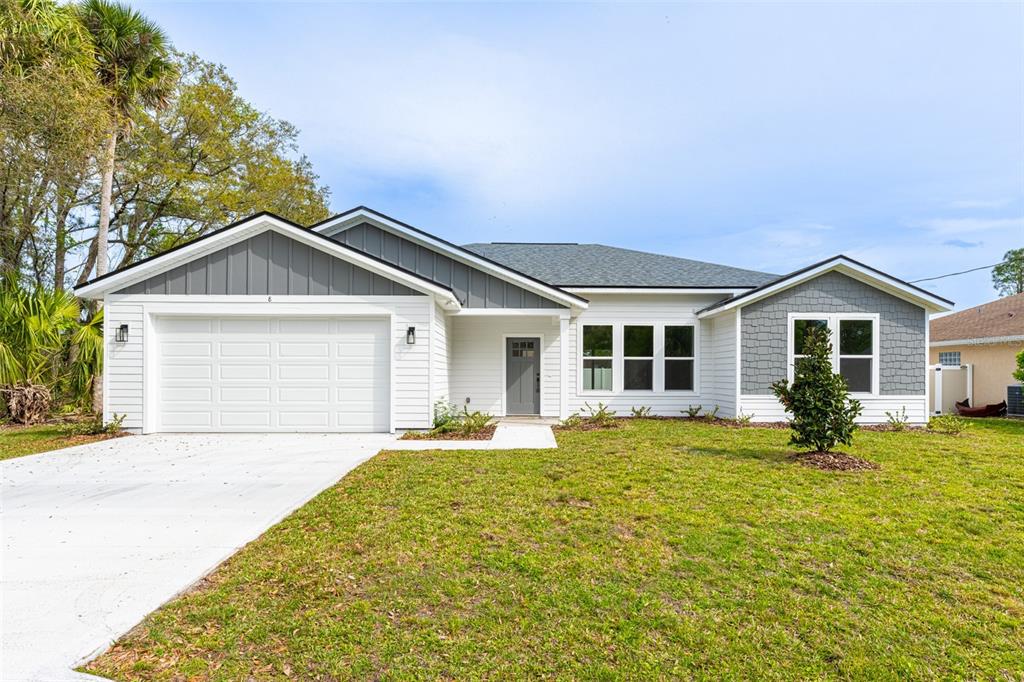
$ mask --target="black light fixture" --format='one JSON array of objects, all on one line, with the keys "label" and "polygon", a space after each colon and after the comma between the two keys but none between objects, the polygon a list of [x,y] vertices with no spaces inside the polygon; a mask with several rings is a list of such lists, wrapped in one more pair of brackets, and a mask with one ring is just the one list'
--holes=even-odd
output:
[{"label": "black light fixture", "polygon": [[416,341],[415,327],[411,326],[407,328],[406,339],[406,343],[409,345],[414,345]]},{"label": "black light fixture", "polygon": [[122,324],[115,330],[115,341],[119,343],[123,343],[127,341],[128,337],[128,324]]}]

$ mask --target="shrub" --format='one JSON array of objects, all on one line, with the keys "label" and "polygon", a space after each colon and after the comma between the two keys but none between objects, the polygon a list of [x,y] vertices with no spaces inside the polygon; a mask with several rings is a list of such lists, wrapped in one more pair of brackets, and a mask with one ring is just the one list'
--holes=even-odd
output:
[{"label": "shrub", "polygon": [[650,406],[635,406],[631,408],[631,413],[632,417],[637,418],[641,418],[650,417],[652,409]]},{"label": "shrub", "polygon": [[459,426],[459,414],[456,407],[443,399],[435,402],[433,410],[433,431],[440,433],[445,433],[457,430]]},{"label": "shrub", "polygon": [[581,426],[584,422],[584,418],[578,413],[574,413],[565,419],[561,421],[561,426],[569,428],[573,428]]},{"label": "shrub", "polygon": [[736,417],[734,421],[738,424],[742,426],[749,426],[754,418],[754,413],[747,414],[740,412]]},{"label": "shrub", "polygon": [[950,414],[935,416],[930,419],[928,426],[929,430],[950,435],[957,435],[969,428],[970,424],[967,420],[957,415]]},{"label": "shrub", "polygon": [[494,417],[490,413],[479,411],[470,412],[465,408],[459,420],[459,430],[464,434],[469,435],[477,433],[489,426]]},{"label": "shrub", "polygon": [[686,409],[681,411],[689,417],[687,418],[694,419],[698,418],[702,409],[702,405],[689,405]]},{"label": "shrub", "polygon": [[839,443],[850,445],[856,428],[855,419],[862,410],[859,402],[848,397],[847,383],[843,377],[832,371],[832,345],[826,333],[813,328],[805,338],[805,355],[796,365],[792,385],[785,379],[772,384],[773,392],[788,412],[792,414],[790,444],[821,452],[828,452]]},{"label": "shrub", "polygon": [[901,432],[906,430],[909,423],[909,419],[906,414],[906,409],[904,405],[899,411],[894,413],[886,410],[885,414],[887,418],[889,428],[893,431]]},{"label": "shrub", "polygon": [[720,409],[718,405],[714,405],[711,411],[705,413],[704,418],[708,420],[713,420],[717,418],[717,415]]},{"label": "shrub", "polygon": [[1017,367],[1013,373],[1013,377],[1020,383],[1024,384],[1024,348],[1016,355],[1016,363]]},{"label": "shrub", "polygon": [[471,435],[479,432],[491,424],[493,417],[490,413],[479,411],[469,412],[468,407],[464,407],[461,413],[453,406],[444,401],[437,401],[434,406],[434,426],[430,432],[434,434],[441,434],[457,432],[467,435]]},{"label": "shrub", "polygon": [[59,427],[62,433],[69,436],[82,435],[114,435],[118,433],[122,430],[122,425],[126,415],[119,415],[114,413],[110,422],[104,423],[103,416],[100,414],[91,415],[88,419],[67,423]]},{"label": "shrub", "polygon": [[603,403],[599,402],[596,408],[591,406],[588,402],[584,404],[590,413],[587,420],[596,425],[604,427],[610,426],[614,424],[614,419],[616,412],[611,410]]}]

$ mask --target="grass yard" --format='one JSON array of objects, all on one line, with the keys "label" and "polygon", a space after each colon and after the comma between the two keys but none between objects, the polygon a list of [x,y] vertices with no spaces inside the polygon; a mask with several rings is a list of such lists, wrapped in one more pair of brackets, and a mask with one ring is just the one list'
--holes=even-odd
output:
[{"label": "grass yard", "polygon": [[976,421],[965,435],[859,432],[851,452],[882,465],[879,470],[848,473],[818,471],[789,461],[786,430],[725,428],[708,424],[643,420],[612,431],[562,432],[557,452],[390,452],[372,459],[228,561],[196,589],[159,610],[86,669],[116,679],[264,679],[686,678],[1021,678],[1024,674],[1024,421]]},{"label": "grass yard", "polygon": [[90,435],[68,435],[61,425],[46,424],[30,427],[0,426],[0,460],[4,460],[92,442],[114,437],[108,434]]}]

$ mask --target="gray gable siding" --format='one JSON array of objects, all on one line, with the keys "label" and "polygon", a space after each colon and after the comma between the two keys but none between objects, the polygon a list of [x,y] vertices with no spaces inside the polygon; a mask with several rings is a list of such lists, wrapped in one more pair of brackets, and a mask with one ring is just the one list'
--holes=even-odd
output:
[{"label": "gray gable siding", "polygon": [[482,271],[462,263],[436,251],[369,223],[362,223],[332,235],[332,239],[380,259],[416,273],[454,291],[463,306],[469,308],[565,308],[566,306]]},{"label": "gray gable siding", "polygon": [[811,280],[741,308],[741,392],[747,395],[771,395],[771,383],[787,376],[788,313],[878,313],[880,317],[879,344],[879,389],[881,395],[921,395],[925,393],[926,369],[926,353],[925,342],[927,315],[924,309],[845,275],[829,272]]},{"label": "gray gable siding", "polygon": [[422,295],[417,291],[271,230],[260,234],[151,277],[115,292],[125,294],[247,295]]}]

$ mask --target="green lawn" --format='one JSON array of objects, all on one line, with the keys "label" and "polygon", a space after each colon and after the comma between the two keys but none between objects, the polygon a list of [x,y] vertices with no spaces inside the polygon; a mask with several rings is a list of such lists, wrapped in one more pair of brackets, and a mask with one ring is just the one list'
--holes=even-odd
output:
[{"label": "green lawn", "polygon": [[0,426],[0,460],[8,459],[83,444],[112,437],[106,434],[96,435],[68,435],[61,425],[45,424],[29,427]]},{"label": "green lawn", "polygon": [[1024,673],[1024,422],[977,421],[966,435],[859,432],[851,452],[881,464],[881,470],[841,474],[812,469],[788,460],[787,431],[642,420],[615,431],[559,433],[560,449],[552,452],[390,452],[372,459],[228,561],[197,589],[162,608],[87,669],[117,679],[450,679],[547,677],[596,679],[707,678],[1020,678]]}]

